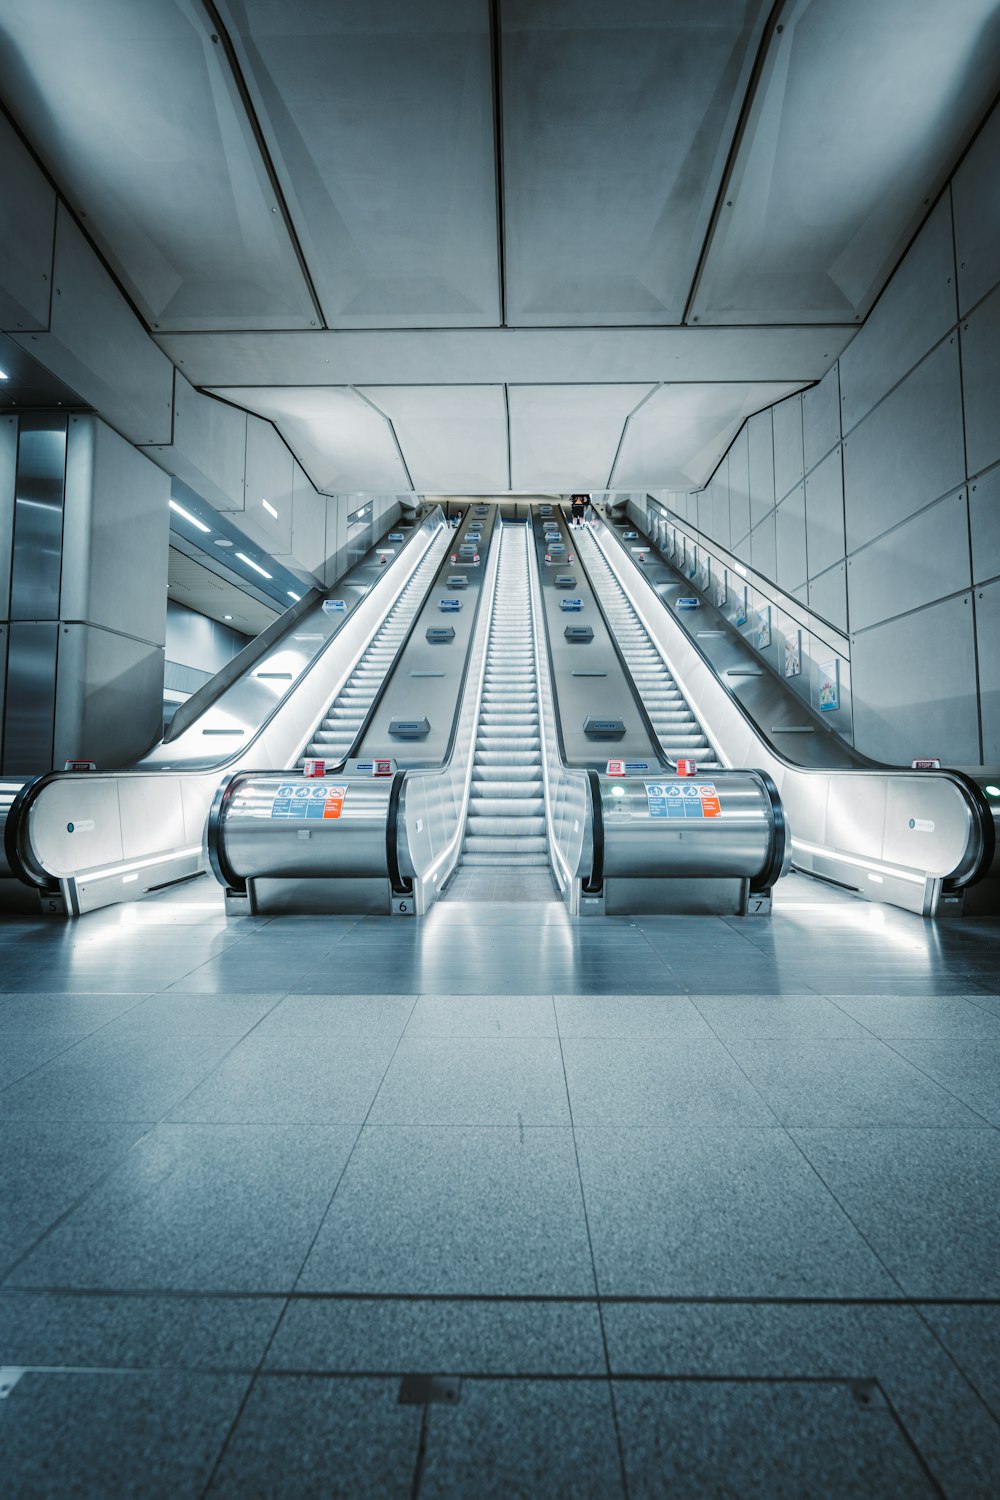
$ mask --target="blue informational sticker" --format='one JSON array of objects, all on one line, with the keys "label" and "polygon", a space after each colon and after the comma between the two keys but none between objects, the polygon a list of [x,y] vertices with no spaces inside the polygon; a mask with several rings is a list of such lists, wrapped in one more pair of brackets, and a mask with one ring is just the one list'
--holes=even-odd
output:
[{"label": "blue informational sticker", "polygon": [[439,599],[439,609],[443,612],[456,612],[460,610],[462,606],[462,601],[458,599],[446,598]]},{"label": "blue informational sticker", "polygon": [[686,784],[645,782],[649,818],[697,819],[718,816],[717,790],[713,783],[694,783]]},{"label": "blue informational sticker", "polygon": [[342,599],[328,599],[323,601],[322,606],[323,613],[337,613],[346,612],[346,601]]},{"label": "blue informational sticker", "polygon": [[561,610],[572,612],[578,612],[582,610],[583,606],[583,602],[581,598],[564,598],[559,601]]},{"label": "blue informational sticker", "polygon": [[273,797],[270,814],[271,819],[290,818],[294,819],[321,820],[330,815],[327,811],[327,805],[341,802],[346,791],[346,786],[329,782],[324,779],[317,779],[312,783],[299,782],[279,785]]}]

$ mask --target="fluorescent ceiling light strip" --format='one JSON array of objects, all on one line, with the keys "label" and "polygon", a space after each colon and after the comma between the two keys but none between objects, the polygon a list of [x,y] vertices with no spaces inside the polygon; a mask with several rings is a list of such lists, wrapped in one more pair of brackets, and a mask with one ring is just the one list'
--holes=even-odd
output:
[{"label": "fluorescent ceiling light strip", "polygon": [[300,595],[292,591],[288,590],[287,593],[288,597],[297,602],[300,601],[301,597]]},{"label": "fluorescent ceiling light strip", "polygon": [[801,851],[838,861],[863,870],[872,875],[888,876],[919,885],[923,885],[927,876],[919,876],[899,869],[866,859],[856,858],[841,852],[812,844],[792,837],[791,841],[792,847]]},{"label": "fluorescent ceiling light strip", "polygon": [[81,872],[74,877],[78,881],[87,881],[125,875],[133,872],[155,867],[173,860],[201,853],[201,844],[163,854],[150,859],[91,871]]},{"label": "fluorescent ceiling light strip", "polygon": [[273,518],[278,519],[278,513],[276,509],[266,498],[262,498],[261,502],[263,507]]},{"label": "fluorescent ceiling light strip", "polygon": [[211,528],[179,504],[174,500],[170,498],[169,503],[170,509],[179,515],[185,520],[203,533],[209,533]]},{"label": "fluorescent ceiling light strip", "polygon": [[260,574],[270,580],[273,575],[267,571],[257,563],[241,552],[236,552],[236,557]]},{"label": "fluorescent ceiling light strip", "polygon": [[0,379],[5,381],[9,378],[7,372],[0,370]]}]

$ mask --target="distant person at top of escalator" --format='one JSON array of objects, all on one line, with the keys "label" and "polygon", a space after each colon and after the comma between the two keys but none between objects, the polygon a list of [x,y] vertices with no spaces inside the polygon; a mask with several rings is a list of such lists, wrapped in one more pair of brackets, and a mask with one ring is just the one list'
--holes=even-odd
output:
[{"label": "distant person at top of escalator", "polygon": [[570,497],[571,519],[573,527],[581,527],[584,523],[585,512],[590,498],[587,494],[577,494]]}]

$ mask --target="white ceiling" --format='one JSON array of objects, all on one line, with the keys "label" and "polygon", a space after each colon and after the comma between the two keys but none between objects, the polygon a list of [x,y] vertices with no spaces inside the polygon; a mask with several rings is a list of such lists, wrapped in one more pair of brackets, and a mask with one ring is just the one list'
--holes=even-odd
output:
[{"label": "white ceiling", "polygon": [[6,103],[165,350],[192,382],[275,421],[314,482],[329,491],[472,493],[565,488],[671,488],[704,484],[741,415],[822,377],[858,328],[992,100],[1000,70],[1000,0],[553,0],[281,0],[30,0],[0,0],[0,58]]}]

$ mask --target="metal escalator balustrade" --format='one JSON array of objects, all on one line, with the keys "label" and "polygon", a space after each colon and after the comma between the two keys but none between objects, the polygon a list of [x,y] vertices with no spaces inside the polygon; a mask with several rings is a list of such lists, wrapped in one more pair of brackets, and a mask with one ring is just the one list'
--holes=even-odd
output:
[{"label": "metal escalator balustrade", "polygon": [[548,867],[537,675],[528,570],[528,532],[524,526],[507,526],[501,531],[499,564],[472,768],[465,838],[459,863],[463,866]]},{"label": "metal escalator balustrade", "polygon": [[306,758],[321,758],[329,762],[338,762],[347,758],[383,685],[401,646],[422,604],[429,584],[440,564],[437,558],[428,554],[418,566],[364,652],[347,681],[324,715],[298,762],[301,768]]},{"label": "metal escalator balustrade", "polygon": [[693,758],[701,771],[723,769],[718,755],[635,611],[598,545],[588,531],[579,539],[590,577],[664,753],[673,763],[682,758]]}]

